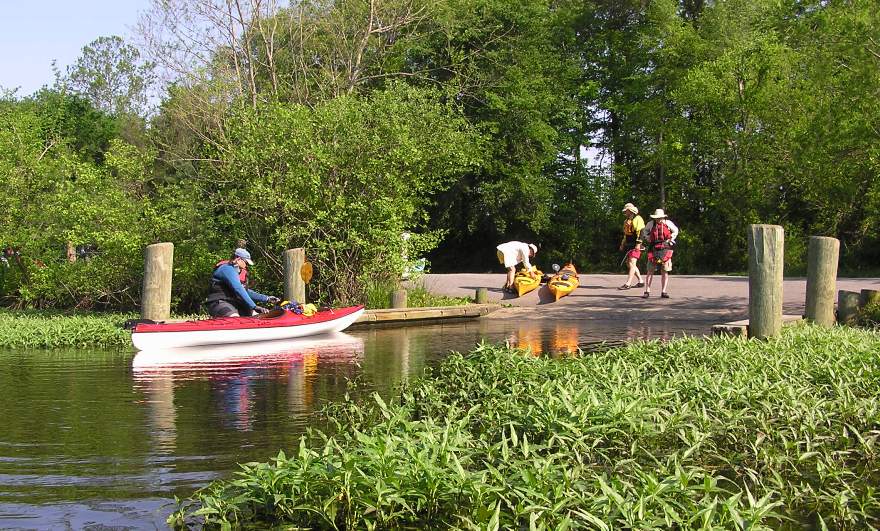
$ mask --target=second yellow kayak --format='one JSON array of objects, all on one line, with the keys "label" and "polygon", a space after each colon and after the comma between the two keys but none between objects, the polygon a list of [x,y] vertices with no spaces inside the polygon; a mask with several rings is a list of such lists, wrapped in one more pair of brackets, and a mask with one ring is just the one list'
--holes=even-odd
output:
[{"label": "second yellow kayak", "polygon": [[578,274],[573,264],[569,263],[551,277],[547,284],[550,291],[554,296],[556,301],[572,292],[579,284]]}]

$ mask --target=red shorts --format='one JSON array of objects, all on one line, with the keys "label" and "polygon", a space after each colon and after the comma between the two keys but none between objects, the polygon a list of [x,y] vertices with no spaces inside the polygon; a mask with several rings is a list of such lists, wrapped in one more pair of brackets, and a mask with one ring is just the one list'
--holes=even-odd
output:
[{"label": "red shorts", "polygon": [[641,250],[637,248],[633,248],[627,252],[627,259],[639,259],[641,255]]}]

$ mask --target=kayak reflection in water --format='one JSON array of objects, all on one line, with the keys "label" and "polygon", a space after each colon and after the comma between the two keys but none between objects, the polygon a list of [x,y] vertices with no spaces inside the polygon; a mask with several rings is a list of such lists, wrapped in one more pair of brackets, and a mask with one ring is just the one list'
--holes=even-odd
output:
[{"label": "kayak reflection in water", "polygon": [[205,306],[209,314],[214,317],[235,317],[266,313],[268,309],[256,303],[274,304],[278,302],[279,298],[265,295],[247,288],[248,266],[254,264],[248,251],[243,248],[236,248],[231,259],[221,261],[216,264],[212,274],[210,291],[205,302]]}]

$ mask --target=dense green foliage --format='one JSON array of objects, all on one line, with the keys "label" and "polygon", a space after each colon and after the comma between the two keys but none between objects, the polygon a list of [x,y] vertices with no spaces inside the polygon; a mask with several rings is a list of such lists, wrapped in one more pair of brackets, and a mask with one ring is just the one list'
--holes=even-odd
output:
[{"label": "dense green foliage", "polygon": [[[429,258],[435,271],[494,269],[494,244],[515,238],[541,243],[538,263],[572,260],[584,270],[617,270],[622,204],[632,200],[645,214],[663,206],[682,230],[675,257],[681,272],[745,271],[745,228],[750,222],[779,223],[786,228],[786,267],[790,273],[803,272],[808,235],[828,235],[842,239],[842,272],[874,272],[880,253],[880,126],[880,12],[873,1],[683,0],[572,1],[568,0],[308,0],[287,6],[242,3],[240,13],[194,0],[154,3],[139,26],[146,47],[140,51],[117,37],[99,37],[50,89],[22,98],[7,93],[0,101],[0,244],[22,254],[1,280],[4,302],[20,306],[132,308],[139,300],[142,248],[150,242],[175,242],[175,301],[178,311],[194,311],[205,293],[208,270],[244,238],[259,260],[254,276],[263,291],[280,290],[282,250],[303,245],[317,267],[311,297],[328,303],[365,300],[367,286],[396,281],[404,267],[402,256]],[[148,93],[157,68],[176,77],[152,111]],[[79,247],[90,260],[67,259]]]},{"label": "dense green foliage", "polygon": [[336,434],[313,433],[312,445],[304,437],[298,449],[281,453],[270,463],[246,463],[234,479],[208,485],[168,520],[172,523],[280,524],[320,529],[385,529],[430,526],[462,529],[665,528],[865,528],[880,524],[880,504],[876,495],[877,388],[880,372],[878,333],[840,327],[829,330],[805,325],[787,328],[781,337],[767,342],[723,338],[644,342],[569,359],[534,358],[521,352],[483,344],[469,355],[452,355],[433,376],[405,388],[397,401],[362,406],[346,402],[332,412]]},{"label": "dense green foliage", "polygon": [[55,349],[60,348],[83,348],[87,347],[111,349],[131,348],[131,333],[121,327],[125,321],[137,317],[132,314],[88,314],[84,315],[50,314],[43,312],[33,312],[29,313],[0,311],[0,347],[7,348]]}]

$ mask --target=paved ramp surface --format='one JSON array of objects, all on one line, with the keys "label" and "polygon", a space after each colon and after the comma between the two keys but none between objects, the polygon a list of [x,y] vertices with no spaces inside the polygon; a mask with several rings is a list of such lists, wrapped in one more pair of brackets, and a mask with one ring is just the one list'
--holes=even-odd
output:
[{"label": "paved ramp surface", "polygon": [[[625,275],[591,274],[580,274],[580,287],[555,303],[546,285],[520,298],[501,291],[505,278],[505,274],[428,274],[419,280],[430,292],[442,295],[461,297],[473,297],[477,287],[487,287],[490,301],[510,306],[484,317],[490,319],[566,319],[621,320],[630,322],[663,321],[699,321],[709,323],[720,323],[748,318],[748,278],[743,276],[713,276],[671,275],[669,287],[670,299],[660,299],[660,277],[655,275],[651,297],[647,299],[640,298],[644,289],[634,288],[624,291],[616,289],[625,282]],[[789,278],[784,281],[784,313],[799,315],[805,311],[806,278]],[[880,290],[880,279],[876,278],[838,279],[837,289],[856,291],[863,289]]]}]

